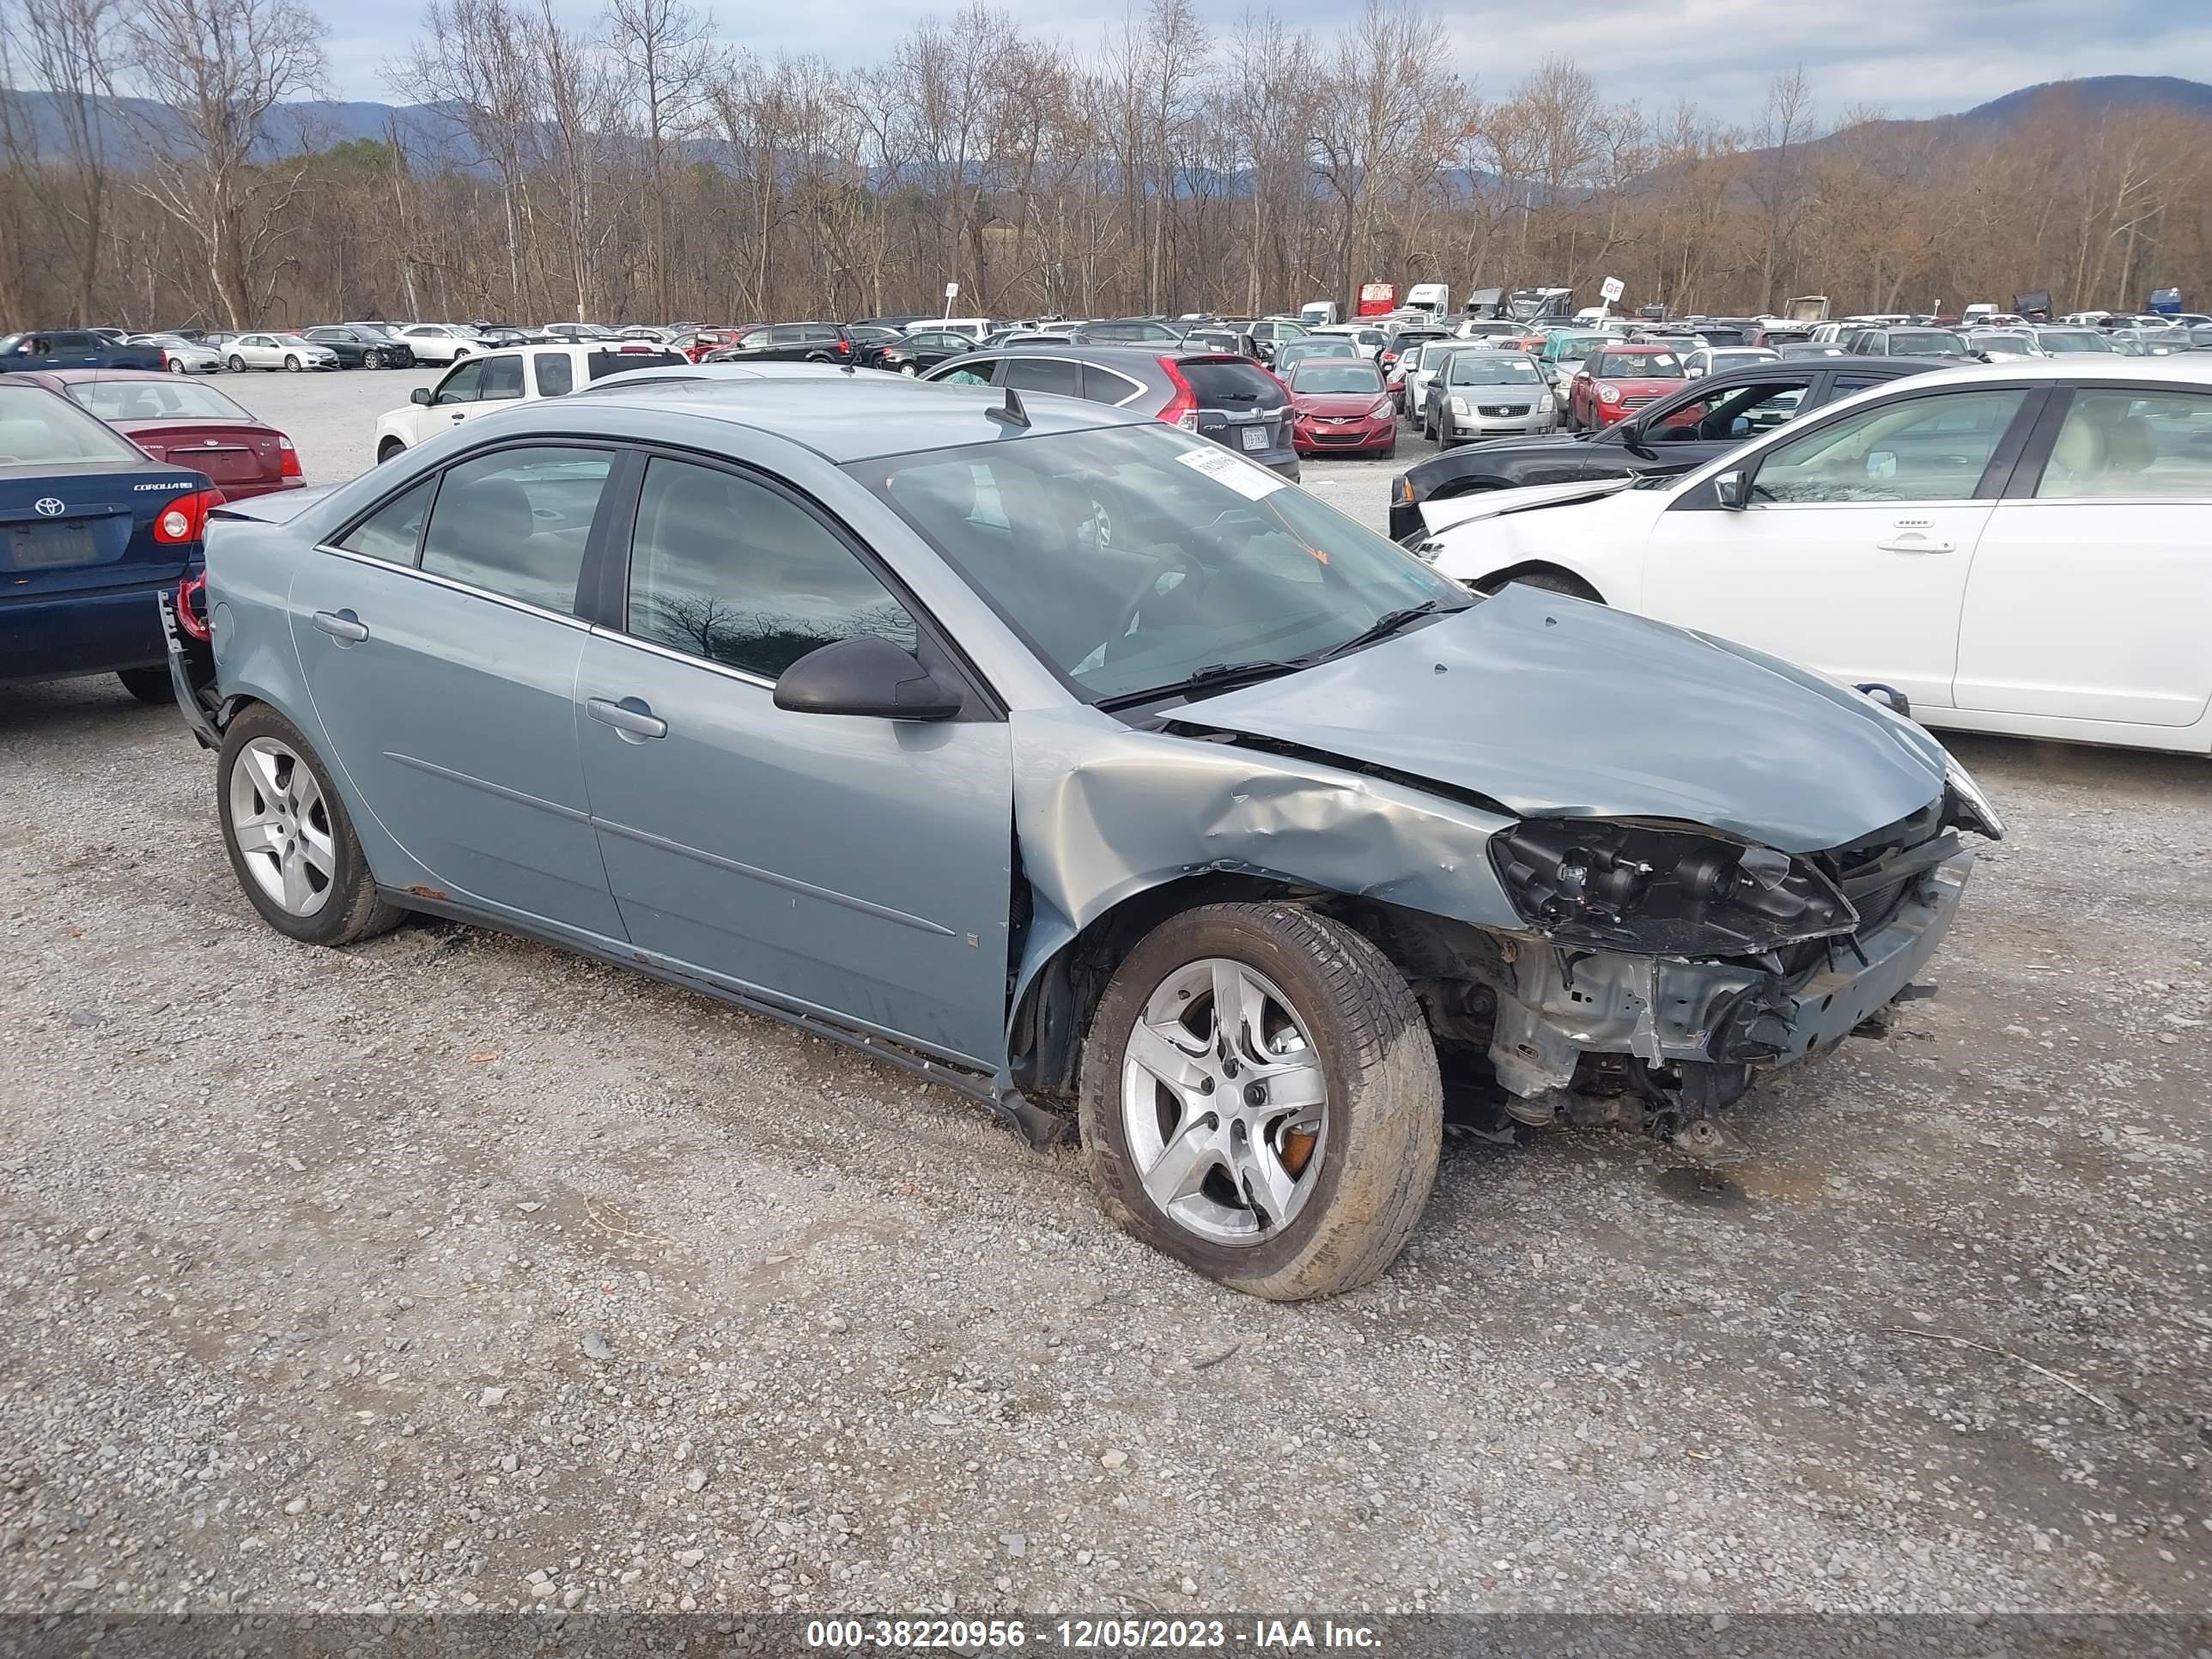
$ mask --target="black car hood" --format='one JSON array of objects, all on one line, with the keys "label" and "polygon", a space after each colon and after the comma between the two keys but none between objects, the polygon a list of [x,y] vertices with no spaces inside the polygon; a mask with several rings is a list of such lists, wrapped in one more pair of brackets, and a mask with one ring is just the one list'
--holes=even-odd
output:
[{"label": "black car hood", "polygon": [[1175,714],[1177,723],[1256,737],[1390,770],[1491,799],[1517,817],[1650,817],[1699,823],[1794,854],[1838,847],[1922,810],[1943,789],[1948,756],[1933,737],[1860,695],[1751,649],[1600,605],[1516,585],[1460,612],[1330,663],[1191,703]]}]

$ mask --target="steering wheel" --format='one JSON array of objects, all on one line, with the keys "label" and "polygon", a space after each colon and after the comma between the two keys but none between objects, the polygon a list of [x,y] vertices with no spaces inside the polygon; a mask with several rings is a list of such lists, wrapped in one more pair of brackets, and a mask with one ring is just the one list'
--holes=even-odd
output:
[{"label": "steering wheel", "polygon": [[1194,555],[1183,550],[1167,554],[1150,572],[1126,602],[1105,640],[1109,652],[1114,643],[1127,637],[1146,601],[1161,596],[1158,585],[1163,577],[1180,568],[1185,574],[1185,582],[1177,589],[1196,594],[1207,582],[1205,568]]}]

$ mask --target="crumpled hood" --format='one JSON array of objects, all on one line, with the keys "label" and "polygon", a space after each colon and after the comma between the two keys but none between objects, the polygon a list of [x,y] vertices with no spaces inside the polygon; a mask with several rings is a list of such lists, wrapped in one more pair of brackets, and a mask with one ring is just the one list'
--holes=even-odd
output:
[{"label": "crumpled hood", "polygon": [[1921,810],[1942,789],[1948,757],[1936,739],[1864,697],[1759,652],[1600,605],[1514,585],[1468,610],[1331,663],[1189,704],[1178,721],[1289,743],[1486,796],[1519,817],[1644,817],[1701,823],[1796,854],[1844,844]]}]

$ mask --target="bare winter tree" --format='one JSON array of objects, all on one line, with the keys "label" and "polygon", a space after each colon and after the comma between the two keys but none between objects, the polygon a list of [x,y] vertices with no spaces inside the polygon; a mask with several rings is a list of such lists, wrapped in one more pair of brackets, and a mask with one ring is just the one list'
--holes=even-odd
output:
[{"label": "bare winter tree", "polygon": [[1367,0],[1362,15],[1342,33],[1335,51],[1340,67],[1318,111],[1311,137],[1318,173],[1338,201],[1339,225],[1336,265],[1340,292],[1351,296],[1363,280],[1373,231],[1384,195],[1395,185],[1432,188],[1450,142],[1447,133],[1461,95],[1457,78],[1444,64],[1445,33],[1441,19],[1395,0]]},{"label": "bare winter tree", "polygon": [[81,324],[94,320],[96,289],[106,234],[105,221],[110,178],[104,104],[115,93],[118,0],[17,0],[0,11],[0,84],[14,87],[20,74],[41,90],[61,137],[57,154],[49,155],[40,140],[37,123],[11,94],[0,93],[0,148],[27,186],[37,218],[62,255],[74,280],[72,317]]},{"label": "bare winter tree", "polygon": [[672,264],[672,211],[668,185],[672,155],[701,129],[714,64],[711,20],[680,0],[611,0],[609,13],[609,44],[628,74],[628,87],[641,128],[651,234],[647,258],[647,287],[662,317],[673,316],[676,308]]},{"label": "bare winter tree", "polygon": [[270,121],[282,102],[319,86],[325,72],[321,21],[295,0],[132,0],[122,29],[131,78],[158,111],[140,121],[138,135],[148,161],[137,186],[181,228],[200,253],[211,295],[233,328],[247,326],[268,305],[295,226],[290,212],[304,173],[297,159],[257,158],[256,149],[271,137]]}]

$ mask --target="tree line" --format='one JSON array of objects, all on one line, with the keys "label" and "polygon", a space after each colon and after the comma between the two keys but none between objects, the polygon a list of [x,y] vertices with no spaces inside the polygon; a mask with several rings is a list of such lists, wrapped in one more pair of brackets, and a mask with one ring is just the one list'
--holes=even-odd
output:
[{"label": "tree line", "polygon": [[1873,108],[1824,112],[1803,70],[1783,75],[1735,122],[1681,102],[1613,101],[1565,58],[1493,91],[1455,72],[1443,18],[1406,0],[1370,0],[1333,33],[1297,31],[1261,10],[1212,30],[1191,0],[1152,0],[1096,42],[1060,42],[984,3],[915,26],[866,64],[732,49],[690,0],[615,0],[591,30],[562,23],[550,0],[430,0],[414,44],[381,70],[394,102],[423,106],[378,139],[331,143],[296,113],[329,80],[324,25],[296,0],[0,0],[0,86],[45,88],[49,120],[0,91],[0,325],[278,325],[343,318],[748,321],[936,311],[954,282],[961,314],[1261,313],[1326,297],[1348,305],[1364,281],[1504,287],[1624,281],[1626,301],[1729,314],[1769,311],[1797,293],[1833,295],[1838,312],[1923,309],[2047,289],[2058,308],[2140,306],[2149,286],[2179,283],[2199,306],[2212,264],[2212,118],[2160,108],[2091,113],[2060,87],[2004,127],[1887,120]]}]

